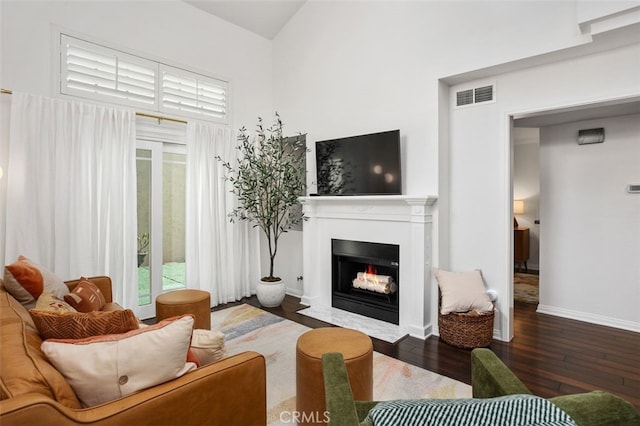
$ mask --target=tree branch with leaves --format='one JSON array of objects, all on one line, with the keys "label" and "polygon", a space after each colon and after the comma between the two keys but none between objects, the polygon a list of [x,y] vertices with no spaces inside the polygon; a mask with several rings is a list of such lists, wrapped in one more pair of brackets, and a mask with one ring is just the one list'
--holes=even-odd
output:
[{"label": "tree branch with leaves", "polygon": [[237,148],[239,152],[237,161],[233,164],[220,157],[216,157],[222,164],[226,170],[225,176],[232,186],[231,192],[235,194],[238,200],[238,206],[229,215],[232,222],[236,220],[248,221],[262,230],[268,241],[270,260],[269,276],[262,278],[266,281],[276,281],[280,279],[274,276],[274,262],[278,249],[278,243],[280,236],[305,219],[302,211],[293,207],[299,204],[298,197],[304,195],[306,188],[306,147],[304,135],[286,138],[283,134],[283,123],[276,111],[274,124],[265,129],[262,118],[259,118],[254,137],[244,127],[240,129]]}]

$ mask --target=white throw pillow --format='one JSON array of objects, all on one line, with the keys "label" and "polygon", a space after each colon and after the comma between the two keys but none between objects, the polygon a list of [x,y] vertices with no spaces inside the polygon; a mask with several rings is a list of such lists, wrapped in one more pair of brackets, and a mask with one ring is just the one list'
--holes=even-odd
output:
[{"label": "white throw pillow", "polygon": [[63,340],[49,339],[42,344],[43,351],[57,370],[63,375],[75,392],[84,407],[88,407],[107,402],[179,377],[196,367],[194,363],[186,362],[187,352],[189,348],[194,320],[190,314],[181,317],[164,320],[157,324],[125,333],[99,336],[76,340]]},{"label": "white throw pillow", "polygon": [[224,334],[219,331],[214,331],[202,329],[195,329],[193,331],[191,343],[191,351],[197,358],[201,366],[206,365],[221,359],[224,355]]},{"label": "white throw pillow", "polygon": [[479,270],[467,272],[452,272],[435,268],[434,273],[440,288],[441,296],[441,314],[445,315],[454,312],[466,312],[474,310],[483,313],[492,311],[494,307],[485,289],[481,273]]}]

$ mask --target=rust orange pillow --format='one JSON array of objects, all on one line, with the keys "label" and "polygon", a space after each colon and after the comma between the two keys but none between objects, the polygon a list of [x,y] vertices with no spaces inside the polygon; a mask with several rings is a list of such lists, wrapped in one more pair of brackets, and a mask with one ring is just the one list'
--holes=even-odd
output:
[{"label": "rust orange pillow", "polygon": [[64,296],[64,300],[79,312],[88,313],[86,312],[99,311],[105,305],[106,301],[100,289],[93,283],[82,277],[79,283],[71,292]]},{"label": "rust orange pillow", "polygon": [[74,312],[58,312],[32,309],[29,311],[39,333],[43,340],[50,339],[81,339],[89,337],[125,333],[139,328],[138,321],[134,313],[130,309],[124,310],[106,312],[98,311],[86,313]]},{"label": "rust orange pillow", "polygon": [[61,299],[69,292],[68,288],[60,278],[46,268],[23,256],[19,256],[18,260],[12,264],[5,266],[4,273],[4,277],[5,287],[11,295],[28,309],[34,308],[38,297],[43,293],[51,293]]},{"label": "rust orange pillow", "polygon": [[30,308],[34,307],[37,299],[43,293],[44,287],[44,279],[42,274],[38,268],[21,255],[16,262],[5,266],[4,277],[4,285],[8,292],[22,304]]}]

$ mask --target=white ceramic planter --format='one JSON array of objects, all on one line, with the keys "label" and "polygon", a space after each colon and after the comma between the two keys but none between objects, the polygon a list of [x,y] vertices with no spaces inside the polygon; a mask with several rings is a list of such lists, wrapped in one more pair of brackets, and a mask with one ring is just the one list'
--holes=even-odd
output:
[{"label": "white ceramic planter", "polygon": [[260,280],[257,286],[256,295],[261,305],[265,307],[276,307],[280,305],[284,299],[286,292],[286,287],[283,280],[272,282],[267,282]]}]

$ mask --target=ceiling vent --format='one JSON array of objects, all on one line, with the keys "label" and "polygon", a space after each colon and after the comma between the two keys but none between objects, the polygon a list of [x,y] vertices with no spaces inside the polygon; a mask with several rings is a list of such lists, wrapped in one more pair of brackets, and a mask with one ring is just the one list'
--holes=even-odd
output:
[{"label": "ceiling vent", "polygon": [[474,93],[473,89],[470,89],[466,90],[460,91],[456,93],[456,100],[457,98],[456,106],[460,106],[469,105],[474,103]]},{"label": "ceiling vent", "polygon": [[492,85],[488,86],[485,86],[474,89],[475,99],[475,103],[486,102],[492,101],[494,98],[494,93],[493,89],[494,89]]},{"label": "ceiling vent", "polygon": [[456,92],[456,107],[464,106],[482,103],[491,102],[495,100],[495,94],[494,85],[488,85],[486,86],[478,87],[473,89],[469,89],[463,90]]}]

